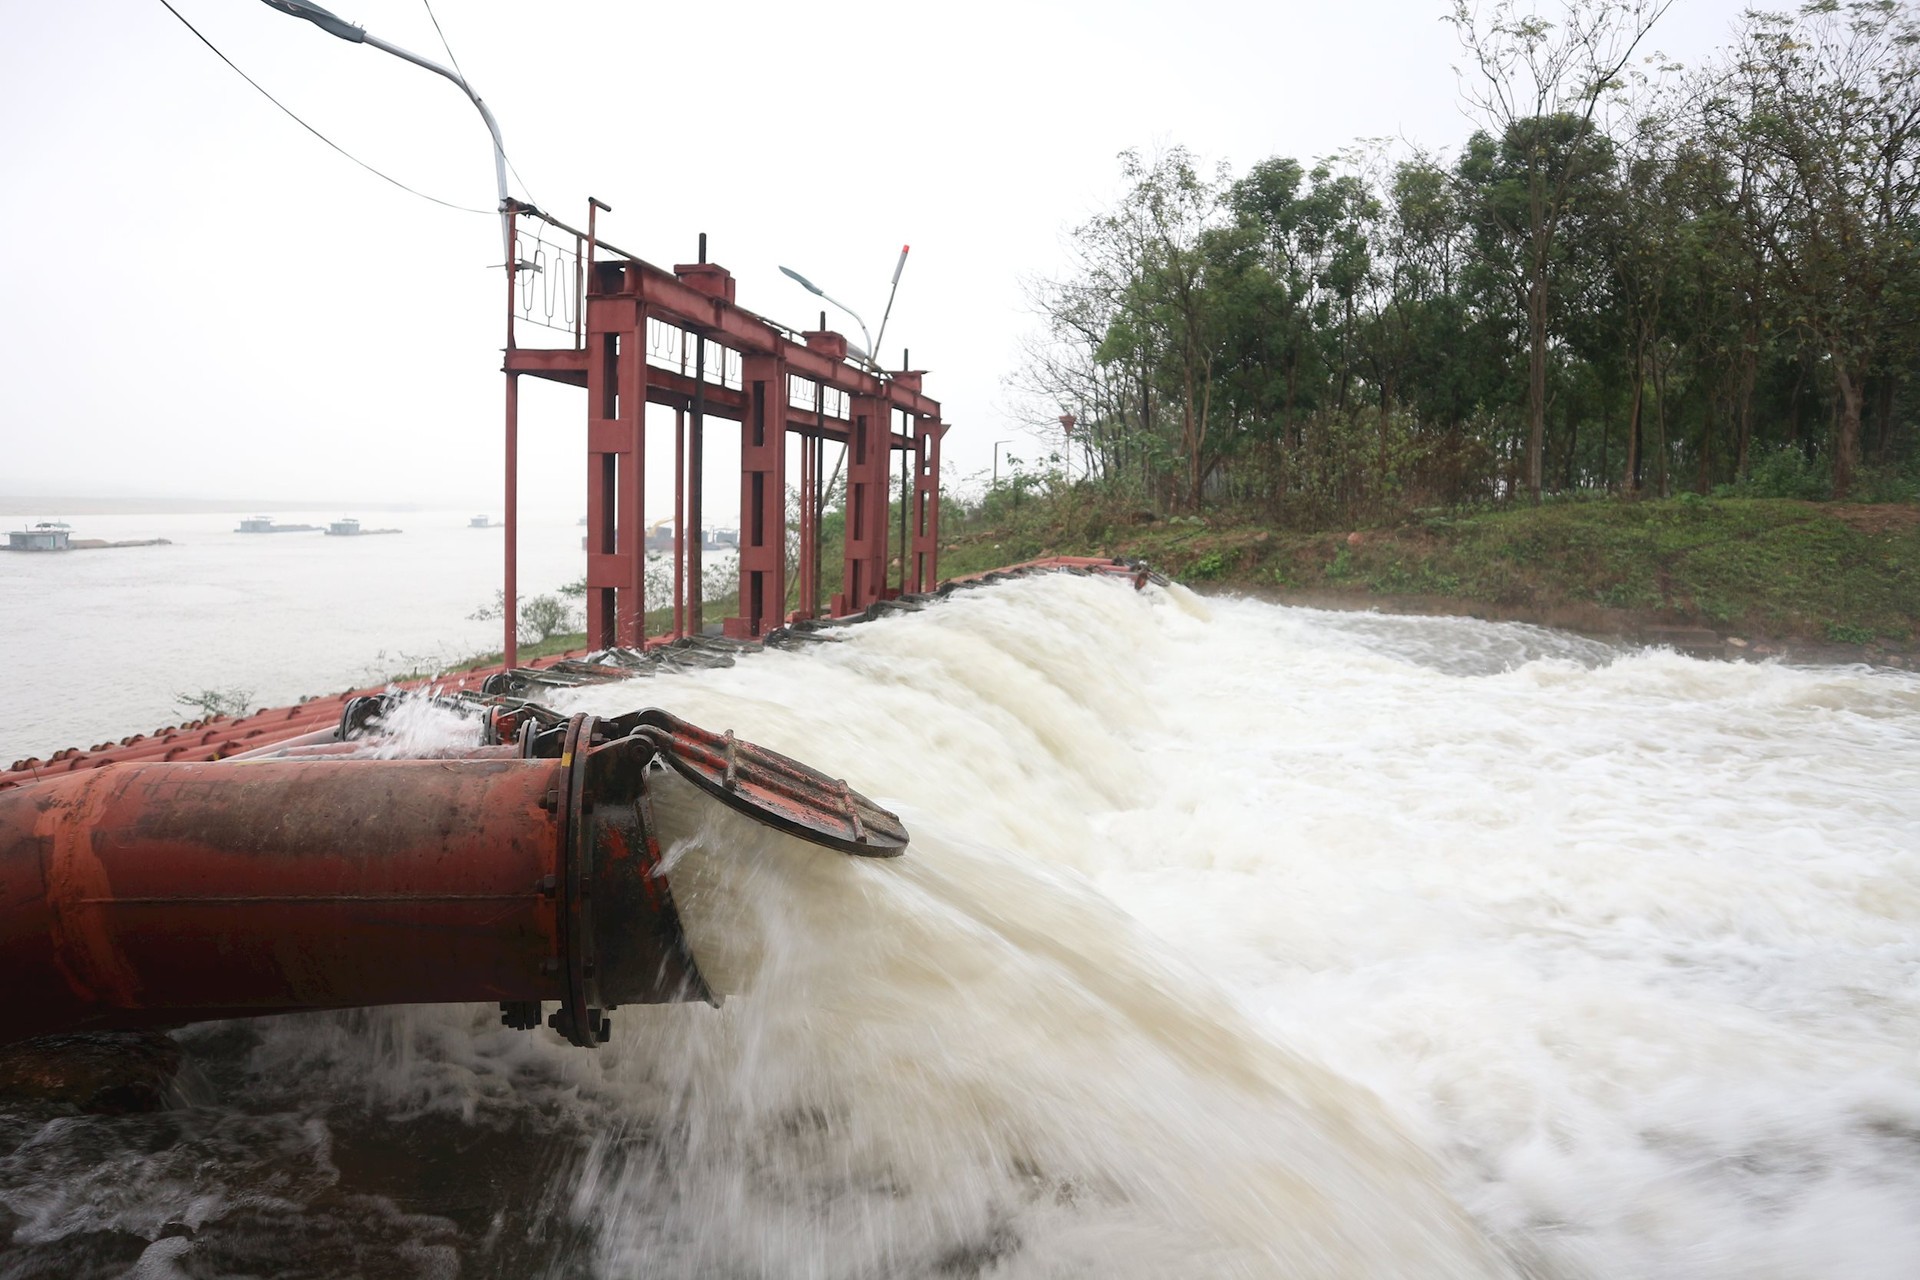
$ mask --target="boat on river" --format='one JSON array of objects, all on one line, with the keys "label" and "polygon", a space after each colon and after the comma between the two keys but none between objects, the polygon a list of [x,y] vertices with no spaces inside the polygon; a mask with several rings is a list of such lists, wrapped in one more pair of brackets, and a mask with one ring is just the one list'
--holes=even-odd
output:
[{"label": "boat on river", "polygon": [[403,531],[395,528],[382,528],[370,529],[364,528],[358,518],[344,517],[330,523],[324,532],[329,536],[347,537],[398,534]]},{"label": "boat on river", "polygon": [[34,552],[53,552],[71,549],[70,530],[67,524],[57,521],[39,522],[27,529],[7,532],[6,550]]},{"label": "boat on river", "polygon": [[319,530],[321,526],[309,524],[278,524],[269,516],[260,515],[242,519],[235,531],[241,533],[272,533],[309,532]]}]

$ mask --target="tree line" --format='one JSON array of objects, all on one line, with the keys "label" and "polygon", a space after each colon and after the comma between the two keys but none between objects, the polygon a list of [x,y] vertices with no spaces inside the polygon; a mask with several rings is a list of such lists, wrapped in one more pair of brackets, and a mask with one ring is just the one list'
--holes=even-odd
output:
[{"label": "tree line", "polygon": [[1418,507],[1582,491],[1663,494],[1768,485],[1807,497],[1913,496],[1915,372],[1920,363],[1920,21],[1896,0],[1812,3],[1795,14],[1748,13],[1710,65],[1684,71],[1644,52],[1667,0],[1571,0],[1548,22],[1521,0],[1474,8],[1461,1],[1451,15],[1461,45],[1463,96],[1478,127],[1455,152],[1435,155],[1366,141],[1312,164],[1272,157],[1239,174],[1205,167],[1185,148],[1122,155],[1122,196],[1072,233],[1073,270],[1031,286],[1043,324],[1011,382],[1032,421],[1059,443],[1075,477],[1175,511],[1230,504],[1298,525],[1339,524]]}]

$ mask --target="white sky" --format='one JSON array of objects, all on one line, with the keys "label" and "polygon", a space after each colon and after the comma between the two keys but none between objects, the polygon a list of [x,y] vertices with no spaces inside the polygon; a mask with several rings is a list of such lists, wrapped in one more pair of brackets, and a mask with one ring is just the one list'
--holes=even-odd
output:
[{"label": "white sky", "polygon": [[[1114,196],[1119,150],[1177,143],[1239,169],[1271,154],[1313,158],[1367,135],[1449,148],[1465,137],[1443,0],[914,5],[439,1],[434,7],[464,71],[500,119],[509,155],[543,207],[578,225],[589,193],[613,205],[602,234],[661,266],[692,260],[701,230],[749,309],[811,328],[820,305],[776,271],[791,264],[877,322],[899,245],[914,245],[885,341],[889,365],[908,347],[947,413],[947,483],[988,469],[996,439],[1028,452],[1001,390],[1029,316],[1020,278],[1060,268],[1064,233]],[[438,208],[385,184],[323,146],[237,77],[154,0],[8,1],[0,62],[0,222],[9,282],[0,333],[0,493],[406,501],[500,510],[502,306],[497,221]],[[488,141],[475,111],[447,81],[248,0],[174,0],[175,6],[248,73],[344,148],[423,191],[484,209],[495,202]],[[584,392],[526,379],[522,399],[522,501],[534,508],[583,511]],[[1740,0],[1678,0],[1647,46],[1695,63],[1726,40]],[[334,11],[395,44],[444,59],[421,0],[339,0]],[[724,482],[708,498],[712,518],[732,513]]]}]

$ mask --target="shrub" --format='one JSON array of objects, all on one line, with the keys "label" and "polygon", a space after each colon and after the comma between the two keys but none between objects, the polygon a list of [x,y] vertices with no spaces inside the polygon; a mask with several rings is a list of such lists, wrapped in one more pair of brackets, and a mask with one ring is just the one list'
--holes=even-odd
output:
[{"label": "shrub", "polygon": [[1219,578],[1226,571],[1226,561],[1222,553],[1215,551],[1201,556],[1190,566],[1186,576],[1194,580],[1205,581]]},{"label": "shrub", "polygon": [[[540,594],[521,601],[516,634],[520,643],[537,644],[555,635],[577,630],[579,623],[573,607],[554,594]],[[504,614],[504,592],[496,590],[493,601],[468,614],[470,621],[496,621]]]},{"label": "shrub", "polygon": [[1830,496],[1830,475],[1827,467],[1809,459],[1801,449],[1792,445],[1755,454],[1745,478],[1726,488],[1732,496],[1810,500],[1824,500]]},{"label": "shrub", "polygon": [[238,688],[222,689],[203,689],[198,694],[178,693],[174,696],[177,704],[200,711],[202,718],[212,718],[224,716],[239,717],[246,713],[252,698],[252,691]]}]

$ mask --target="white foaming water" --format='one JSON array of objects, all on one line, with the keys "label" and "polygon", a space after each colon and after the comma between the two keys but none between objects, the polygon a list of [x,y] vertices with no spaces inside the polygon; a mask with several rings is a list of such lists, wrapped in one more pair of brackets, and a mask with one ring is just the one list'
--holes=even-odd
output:
[{"label": "white foaming water", "polygon": [[660,800],[676,899],[725,1005],[621,1009],[600,1052],[497,1028],[483,1006],[286,1018],[185,1031],[191,1105],[157,1118],[0,1117],[0,1189],[19,1258],[123,1257],[155,1276],[272,1272],[276,1247],[380,1275],[1189,1276],[1906,1277],[1920,1263],[1920,680],[1899,673],[1706,663],[1503,624],[1321,613],[1052,577],[1012,583],[850,632],[848,643],[583,693],[571,708],[610,713],[652,703],[814,763],[902,813],[914,843],[899,861],[852,860],[763,831],[666,778]]}]

